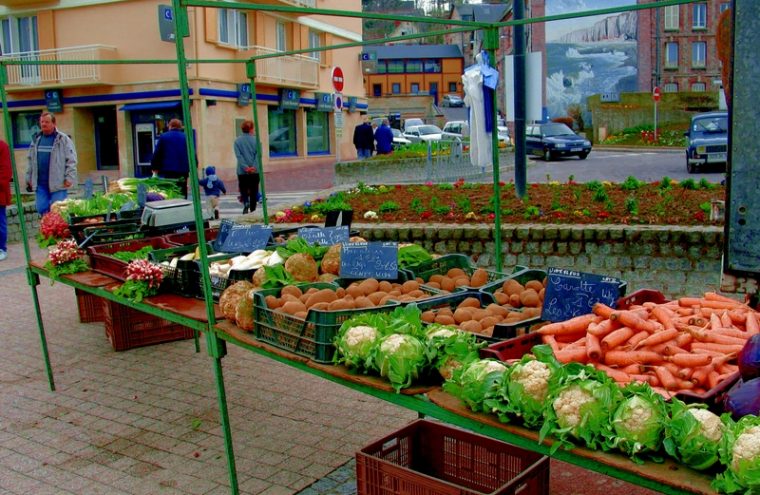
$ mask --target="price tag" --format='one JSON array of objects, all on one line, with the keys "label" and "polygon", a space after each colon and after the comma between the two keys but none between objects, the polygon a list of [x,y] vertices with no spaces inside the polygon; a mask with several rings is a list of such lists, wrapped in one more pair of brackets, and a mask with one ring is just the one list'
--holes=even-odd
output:
[{"label": "price tag", "polygon": [[349,239],[349,230],[348,226],[338,226],[334,227],[303,227],[298,229],[298,236],[310,243],[324,246],[328,246],[339,243],[346,243]]},{"label": "price tag", "polygon": [[93,182],[91,178],[87,178],[84,184],[84,190],[83,195],[84,199],[91,199],[93,195]]},{"label": "price tag", "polygon": [[233,225],[230,229],[220,246],[220,250],[224,252],[233,253],[244,252],[249,253],[259,249],[263,249],[270,242],[272,235],[272,227],[260,225]]},{"label": "price tag", "polygon": [[144,183],[139,183],[137,186],[137,202],[139,207],[144,207],[146,202],[147,194],[147,189]]},{"label": "price tag", "polygon": [[346,243],[342,245],[341,252],[340,277],[352,279],[371,278],[390,280],[398,279],[398,244],[394,242],[359,242],[357,243]]},{"label": "price tag", "polygon": [[579,315],[591,313],[594,303],[601,302],[614,308],[620,294],[620,287],[623,282],[617,278],[555,268],[548,268],[548,279],[541,316],[542,319],[553,322],[564,321]]}]

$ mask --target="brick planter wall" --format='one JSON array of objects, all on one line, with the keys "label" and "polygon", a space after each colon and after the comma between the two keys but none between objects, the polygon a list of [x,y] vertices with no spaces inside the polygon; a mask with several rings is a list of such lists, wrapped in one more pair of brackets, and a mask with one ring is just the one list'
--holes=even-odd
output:
[{"label": "brick planter wall", "polygon": [[[510,269],[515,265],[526,265],[532,268],[546,269],[551,266],[618,277],[628,282],[628,293],[644,287],[660,290],[669,297],[700,294],[708,290],[718,290],[720,282],[723,233],[722,227],[634,226],[604,225],[568,226],[534,225],[504,225],[502,229],[502,256],[504,269]],[[437,254],[460,253],[467,254],[481,267],[495,268],[495,245],[492,225],[440,225],[418,226],[386,224],[355,224],[351,227],[360,231],[362,236],[371,241],[414,242]]]},{"label": "brick planter wall", "polygon": [[[17,205],[6,206],[6,214],[8,230],[8,243],[21,242],[21,228],[19,222],[19,215]],[[23,213],[26,223],[27,235],[33,237],[37,235],[39,228],[39,219],[34,202],[23,203]]]}]

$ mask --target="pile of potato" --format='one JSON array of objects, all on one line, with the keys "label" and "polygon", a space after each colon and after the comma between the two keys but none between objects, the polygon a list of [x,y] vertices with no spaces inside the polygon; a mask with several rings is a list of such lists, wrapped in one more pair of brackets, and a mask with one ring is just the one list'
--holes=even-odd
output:
[{"label": "pile of potato", "polygon": [[339,287],[335,289],[327,288],[322,289],[312,288],[303,291],[297,286],[290,285],[282,288],[279,297],[269,295],[265,297],[266,304],[269,309],[304,319],[310,309],[326,311],[337,311],[367,308],[382,306],[395,301],[404,302],[427,298],[429,294],[420,289],[420,284],[416,281],[409,281],[402,283],[386,281],[379,281],[373,278],[353,282],[346,288]]},{"label": "pile of potato", "polygon": [[437,323],[457,326],[463,330],[487,336],[492,336],[495,324],[514,324],[533,317],[540,316],[545,290],[546,278],[543,282],[537,280],[529,281],[524,286],[514,279],[508,279],[501,287],[494,292],[493,296],[496,301],[483,307],[478,297],[467,297],[454,308],[446,307],[426,311],[422,313],[422,320],[429,323]]},{"label": "pile of potato", "polygon": [[467,287],[478,288],[483,286],[488,283],[489,277],[488,273],[485,269],[479,268],[473,271],[471,276],[464,270],[460,268],[450,268],[445,275],[441,274],[436,274],[432,275],[426,280],[418,277],[417,281],[433,288],[446,292],[451,292],[460,287]]}]

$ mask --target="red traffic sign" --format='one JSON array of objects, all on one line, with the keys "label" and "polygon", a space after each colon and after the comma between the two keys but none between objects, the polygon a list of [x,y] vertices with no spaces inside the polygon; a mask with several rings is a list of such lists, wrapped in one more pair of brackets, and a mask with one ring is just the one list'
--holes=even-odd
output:
[{"label": "red traffic sign", "polygon": [[344,85],[344,76],[343,72],[341,68],[337,66],[333,68],[332,75],[332,82],[334,87],[337,92],[342,92]]},{"label": "red traffic sign", "polygon": [[652,97],[655,102],[659,102],[661,98],[661,92],[659,87],[654,87],[652,94]]}]

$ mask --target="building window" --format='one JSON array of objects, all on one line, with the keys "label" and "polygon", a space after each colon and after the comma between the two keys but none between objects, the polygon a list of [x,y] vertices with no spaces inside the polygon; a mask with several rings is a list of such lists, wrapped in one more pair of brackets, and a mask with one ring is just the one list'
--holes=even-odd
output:
[{"label": "building window", "polygon": [[237,47],[248,47],[248,35],[247,14],[233,9],[219,9],[218,18],[218,24],[219,42],[225,44]]},{"label": "building window", "polygon": [[728,2],[724,2],[720,4],[719,8],[721,13],[730,8],[730,3]]},{"label": "building window", "polygon": [[448,85],[448,90],[450,93],[454,93],[457,92],[457,83],[455,82],[449,82]]},{"label": "building window", "polygon": [[386,61],[382,60],[384,61],[377,61],[376,66],[376,73],[379,74],[383,74],[387,73],[387,65]]},{"label": "building window", "polygon": [[668,31],[677,31],[680,29],[679,14],[679,10],[680,6],[669,6],[664,8],[664,29]]},{"label": "building window", "polygon": [[418,94],[420,89],[419,83],[411,83],[411,93],[414,94]]},{"label": "building window", "polygon": [[706,65],[706,42],[702,41],[692,42],[692,68],[704,68]]},{"label": "building window", "polygon": [[382,84],[373,84],[373,95],[374,97],[378,97],[382,96]]},{"label": "building window", "polygon": [[276,22],[276,49],[279,51],[288,51],[287,32],[285,23],[281,22]]},{"label": "building window", "polygon": [[701,82],[696,82],[691,84],[691,91],[694,92],[703,92],[707,89],[705,83]]},{"label": "building window", "polygon": [[392,88],[391,90],[392,94],[400,94],[401,92],[401,87],[400,83],[392,83]]},{"label": "building window", "polygon": [[20,148],[24,148],[30,145],[35,134],[39,133],[40,129],[39,125],[40,111],[33,112],[17,112],[11,113],[13,132],[14,147]]},{"label": "building window", "polygon": [[399,59],[395,59],[393,60],[387,60],[387,73],[404,73],[404,61]]},{"label": "building window", "polygon": [[411,59],[406,61],[406,73],[422,73],[422,61],[418,59]]},{"label": "building window", "polygon": [[[309,48],[318,48],[323,45],[321,37],[321,33],[311,30],[309,32]],[[322,62],[322,54],[325,52],[319,51],[315,51],[308,54],[313,58]]]},{"label": "building window", "polygon": [[673,93],[678,91],[678,84],[676,83],[665,83],[662,88],[663,88],[663,92],[669,93]]},{"label": "building window", "polygon": [[296,110],[282,110],[277,107],[269,107],[268,118],[269,140],[269,150],[270,156],[297,156],[295,114]]},{"label": "building window", "polygon": [[424,60],[424,73],[439,73],[442,71],[441,66],[441,61],[439,60],[427,59],[429,60]]},{"label": "building window", "polygon": [[665,68],[678,68],[678,42],[666,42],[665,57]]},{"label": "building window", "polygon": [[692,24],[694,29],[706,29],[707,25],[706,26],[707,6],[705,3],[693,4],[693,15]]},{"label": "building window", "polygon": [[[26,17],[8,17],[0,20],[0,28],[2,39],[2,51],[4,55],[25,53],[23,60],[32,60],[36,59],[36,54],[39,50],[37,20],[37,16],[30,16]],[[17,74],[20,72],[21,78],[21,82],[28,83],[32,83],[39,82],[40,66],[24,65],[12,67],[8,69],[11,74]]]},{"label": "building window", "polygon": [[307,139],[307,154],[325,154],[330,152],[330,138],[329,113],[315,110],[310,108],[306,113],[307,129],[306,127]]}]

